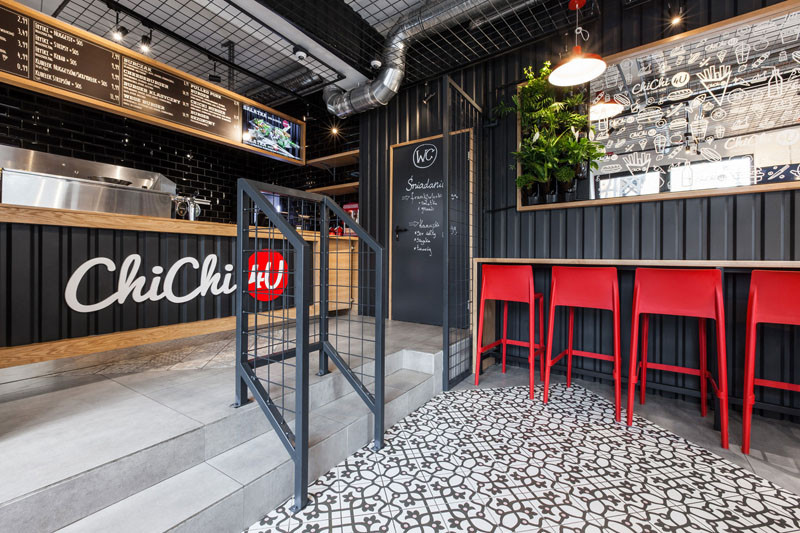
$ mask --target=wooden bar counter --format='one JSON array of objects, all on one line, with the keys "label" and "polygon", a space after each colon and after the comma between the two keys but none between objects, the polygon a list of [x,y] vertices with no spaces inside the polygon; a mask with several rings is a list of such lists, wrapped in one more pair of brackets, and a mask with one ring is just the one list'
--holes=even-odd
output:
[{"label": "wooden bar counter", "polygon": [[[0,285],[4,288],[0,302],[0,368],[96,353],[235,329],[234,302],[236,225],[227,224],[0,204]],[[357,304],[358,270],[357,258],[358,238],[347,236],[329,236],[329,310],[345,312]],[[311,316],[319,315],[320,235],[316,231],[297,231],[312,247],[314,278],[314,303],[310,309]],[[258,233],[260,243],[283,238],[262,229]],[[292,318],[295,309],[280,309],[281,316]]]}]

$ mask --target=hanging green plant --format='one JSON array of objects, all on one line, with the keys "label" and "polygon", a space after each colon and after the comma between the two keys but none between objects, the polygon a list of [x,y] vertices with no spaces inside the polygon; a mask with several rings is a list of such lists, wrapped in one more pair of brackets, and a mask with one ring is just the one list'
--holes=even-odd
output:
[{"label": "hanging green plant", "polygon": [[500,118],[516,112],[520,123],[521,134],[518,149],[512,153],[520,168],[515,184],[527,195],[537,189],[544,194],[552,194],[560,182],[565,188],[571,188],[574,180],[584,165],[589,169],[597,169],[598,161],[605,154],[603,146],[588,139],[585,134],[588,123],[588,116],[579,112],[585,106],[586,98],[582,92],[565,92],[550,84],[547,79],[551,71],[551,63],[546,61],[538,73],[530,66],[524,69],[526,82],[512,98],[511,104],[502,101],[494,110]]}]

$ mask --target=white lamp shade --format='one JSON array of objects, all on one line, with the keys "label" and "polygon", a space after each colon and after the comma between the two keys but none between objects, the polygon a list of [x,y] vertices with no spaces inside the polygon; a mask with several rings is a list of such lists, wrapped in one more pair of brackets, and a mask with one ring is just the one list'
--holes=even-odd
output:
[{"label": "white lamp shade", "polygon": [[581,85],[589,82],[595,79],[604,73],[607,67],[606,63],[599,55],[582,53],[579,46],[576,46],[573,55],[551,72],[548,78],[549,82],[553,85],[563,87]]},{"label": "white lamp shade", "polygon": [[590,107],[590,121],[598,121],[615,117],[624,111],[624,106],[614,100],[607,102],[602,101],[594,104]]}]

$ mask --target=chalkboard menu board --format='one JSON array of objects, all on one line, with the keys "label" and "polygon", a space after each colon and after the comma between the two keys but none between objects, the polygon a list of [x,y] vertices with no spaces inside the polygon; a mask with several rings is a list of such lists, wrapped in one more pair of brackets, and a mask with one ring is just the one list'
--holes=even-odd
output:
[{"label": "chalkboard menu board", "polygon": [[[134,118],[254,151],[294,163],[304,164],[304,123],[149,59],[129,51],[122,47],[7,0],[0,0],[0,81],[75,101]],[[244,105],[248,110],[247,121],[241,117]]]},{"label": "chalkboard menu board", "polygon": [[[444,209],[448,194],[447,179],[451,185],[456,183],[467,184],[469,177],[469,152],[470,134],[466,133],[451,134],[449,166],[449,179],[444,173],[442,136],[393,146],[391,170],[391,280],[392,319],[438,325],[442,324],[443,264],[447,260],[444,248],[444,232],[449,230],[452,237],[454,228],[448,229]],[[467,198],[450,192],[451,221],[458,220],[458,213],[468,213]]]}]

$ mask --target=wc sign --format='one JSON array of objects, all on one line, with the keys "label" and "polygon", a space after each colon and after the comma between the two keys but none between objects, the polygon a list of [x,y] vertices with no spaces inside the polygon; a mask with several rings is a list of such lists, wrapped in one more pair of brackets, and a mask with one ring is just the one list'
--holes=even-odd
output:
[{"label": "wc sign", "polygon": [[248,262],[248,293],[254,298],[260,301],[271,301],[281,296],[288,284],[288,275],[286,271],[286,262],[284,258],[279,252],[271,250],[262,250],[251,255]]},{"label": "wc sign", "polygon": [[422,169],[427,168],[434,164],[438,154],[438,150],[436,146],[429,143],[417,145],[412,154],[412,162],[415,167]]}]

